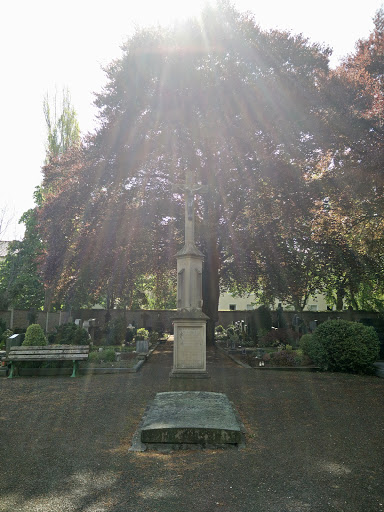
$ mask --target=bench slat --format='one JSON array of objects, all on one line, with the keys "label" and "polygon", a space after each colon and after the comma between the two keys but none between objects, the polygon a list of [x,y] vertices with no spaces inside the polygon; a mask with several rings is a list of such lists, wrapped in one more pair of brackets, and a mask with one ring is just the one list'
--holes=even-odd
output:
[{"label": "bench slat", "polygon": [[86,360],[89,355],[89,345],[76,346],[68,345],[49,345],[47,346],[31,346],[11,347],[11,348],[7,356],[8,357],[1,359],[10,363],[10,372],[7,378],[13,378],[17,370],[15,363],[23,361],[73,361],[73,372],[71,377],[76,377],[77,375],[79,365],[79,361]]},{"label": "bench slat", "polygon": [[54,361],[64,361],[69,360],[76,361],[87,360],[89,353],[89,345],[82,345],[78,346],[68,345],[50,345],[46,346],[15,346],[11,347],[7,357],[3,360],[8,361]]},{"label": "bench slat", "polygon": [[34,350],[45,351],[50,352],[54,350],[59,350],[61,351],[66,350],[66,351],[70,350],[78,352],[89,352],[89,345],[82,345],[78,346],[72,345],[48,345],[46,346],[13,346],[9,349],[13,352],[26,351],[30,352]]},{"label": "bench slat", "polygon": [[22,361],[53,360],[57,361],[62,360],[85,360],[88,358],[88,354],[64,354],[58,355],[40,354],[36,355],[28,354],[22,354],[24,355],[18,354],[20,355],[12,355],[8,356],[5,360],[12,361]]},{"label": "bench slat", "polygon": [[65,354],[88,354],[88,351],[70,350],[60,350],[52,349],[51,351],[33,350],[23,350],[15,351],[9,350],[9,354],[15,355],[32,354],[30,355],[36,354],[36,355],[40,354],[44,355],[44,354],[48,355]]}]

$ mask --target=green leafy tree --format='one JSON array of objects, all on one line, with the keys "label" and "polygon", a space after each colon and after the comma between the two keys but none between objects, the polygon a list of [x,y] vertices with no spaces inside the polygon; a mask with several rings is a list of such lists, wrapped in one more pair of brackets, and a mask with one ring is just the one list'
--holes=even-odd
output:
[{"label": "green leafy tree", "polygon": [[[25,224],[25,233],[22,241],[15,241],[11,243],[6,257],[0,268],[0,300],[4,308],[10,306],[20,309],[41,308],[44,306],[47,310],[51,305],[52,299],[49,287],[45,285],[39,270],[41,262],[45,249],[41,234],[41,230],[39,222],[39,211],[42,207],[49,192],[43,187],[38,186],[35,190],[34,197],[36,206],[22,215],[20,222]],[[56,95],[52,106],[47,95],[43,105],[48,134],[46,148],[46,162],[59,159],[65,152],[78,147],[80,143],[80,134],[75,110],[71,104],[69,91],[65,89],[62,96],[62,103],[59,108]],[[81,286],[79,286],[78,296],[85,301],[88,297],[83,295]]]},{"label": "green leafy tree", "polygon": [[[26,227],[25,235],[22,241],[14,241],[9,244],[7,255],[0,267],[0,295],[5,307],[11,306],[17,309],[28,309],[33,308],[40,309],[44,304],[44,286],[38,271],[38,266],[43,254],[43,246],[39,235],[37,213],[37,209],[31,209],[24,213],[20,220]],[[39,188],[35,193],[35,200],[39,202]]]},{"label": "green leafy tree", "polygon": [[46,162],[49,162],[51,159],[59,157],[70,148],[79,145],[81,141],[80,136],[80,131],[76,112],[72,104],[69,90],[65,87],[62,92],[61,103],[56,93],[51,101],[47,92],[43,102],[43,108],[47,131],[46,154]]}]

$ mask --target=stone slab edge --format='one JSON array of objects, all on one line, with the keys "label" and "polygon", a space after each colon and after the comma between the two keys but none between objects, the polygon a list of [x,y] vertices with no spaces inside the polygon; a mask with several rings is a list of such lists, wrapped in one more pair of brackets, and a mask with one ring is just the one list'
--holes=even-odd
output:
[{"label": "stone slab edge", "polygon": [[376,376],[380,378],[384,378],[384,362],[382,361],[377,361],[379,362],[375,362],[374,365],[376,369]]},{"label": "stone slab edge", "polygon": [[146,421],[150,409],[152,405],[153,401],[147,406],[138,427],[133,436],[131,446],[128,450],[133,452],[156,451],[164,453],[168,453],[173,451],[186,450],[205,450],[222,448],[220,449],[236,449],[240,450],[245,448],[246,444],[246,437],[245,439],[246,430],[241,418],[233,402],[228,399],[228,401],[232,407],[235,417],[240,429],[241,437],[241,443],[234,445],[229,444],[227,445],[213,446],[207,445],[203,446],[199,444],[179,444],[151,443],[143,443],[141,440],[141,434],[142,428]]}]

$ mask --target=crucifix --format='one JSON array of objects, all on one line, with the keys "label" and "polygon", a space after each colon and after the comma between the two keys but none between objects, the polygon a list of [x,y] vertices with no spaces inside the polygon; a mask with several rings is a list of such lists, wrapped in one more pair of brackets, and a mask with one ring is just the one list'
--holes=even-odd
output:
[{"label": "crucifix", "polygon": [[196,184],[193,183],[192,171],[186,170],[186,181],[182,184],[174,185],[173,190],[175,192],[181,192],[185,194],[185,243],[186,245],[190,243],[194,244],[194,200],[195,196],[198,192],[203,193],[207,193],[207,187],[202,185]]},{"label": "crucifix", "polygon": [[[185,245],[177,254],[177,312],[174,319],[174,362],[171,377],[177,380],[181,377],[191,379],[208,377],[206,370],[206,322],[208,318],[202,311],[202,266],[204,257],[200,250],[196,247],[194,237],[194,200],[196,194],[206,192],[207,187],[193,183],[193,173],[187,170],[185,183],[173,187],[173,192],[182,192],[185,196]],[[201,386],[199,379],[195,386]]]}]

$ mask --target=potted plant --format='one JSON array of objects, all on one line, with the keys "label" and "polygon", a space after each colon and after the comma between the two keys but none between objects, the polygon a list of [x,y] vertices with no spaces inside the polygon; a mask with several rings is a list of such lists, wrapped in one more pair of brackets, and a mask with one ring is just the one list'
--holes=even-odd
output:
[{"label": "potted plant", "polygon": [[149,335],[149,331],[144,328],[139,328],[136,333],[135,337],[135,341],[142,341],[148,339]]}]

